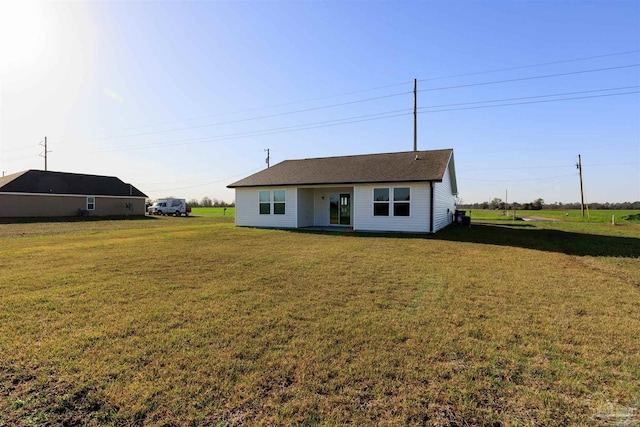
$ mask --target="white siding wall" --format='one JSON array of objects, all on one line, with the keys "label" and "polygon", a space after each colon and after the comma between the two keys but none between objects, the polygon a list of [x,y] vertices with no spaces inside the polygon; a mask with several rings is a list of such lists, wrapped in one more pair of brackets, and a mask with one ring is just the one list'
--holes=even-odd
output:
[{"label": "white siding wall", "polygon": [[314,218],[314,226],[328,226],[330,221],[329,214],[329,207],[330,209],[329,201],[329,193],[328,189],[320,188],[316,188],[314,191],[314,203],[315,209]]},{"label": "white siding wall", "polygon": [[314,225],[314,190],[309,188],[303,189],[298,188],[297,193],[298,218],[297,225],[299,227],[308,227]]},{"label": "white siding wall", "polygon": [[445,172],[443,177],[443,181],[438,183],[434,183],[434,204],[435,208],[434,213],[434,233],[452,223],[455,209],[455,196],[452,192],[451,178],[449,168],[452,164],[450,163]]},{"label": "white siding wall", "polygon": [[[353,205],[354,219],[354,230],[369,231],[430,232],[430,188],[428,183],[394,183],[392,184],[358,185],[354,189]],[[397,187],[407,187],[411,188],[411,199],[410,216],[406,217],[380,216],[373,216],[373,188],[388,188]]]},{"label": "white siding wall", "polygon": [[[266,187],[262,188],[236,188],[236,198],[235,219],[236,225],[241,226],[264,227],[289,228],[293,228],[297,227],[297,188],[293,187]],[[273,190],[286,190],[286,206],[284,215],[273,215],[273,206],[271,208],[271,214],[262,216],[259,212],[259,191],[271,191],[271,203],[273,204]]]}]

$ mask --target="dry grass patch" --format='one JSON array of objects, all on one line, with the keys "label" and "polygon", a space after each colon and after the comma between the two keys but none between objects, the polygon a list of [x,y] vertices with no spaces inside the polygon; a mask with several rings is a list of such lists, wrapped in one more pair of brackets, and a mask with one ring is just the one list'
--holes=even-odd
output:
[{"label": "dry grass patch", "polygon": [[[568,255],[563,242],[547,242],[543,234],[498,234],[500,229],[476,227],[445,230],[434,237],[319,234],[236,228],[223,217],[167,218],[135,222],[1,225],[0,288],[0,423],[12,426],[80,423],[87,425],[338,425],[342,424],[377,425],[528,425],[607,424],[602,409],[611,404],[632,408],[640,401],[640,287],[637,282],[640,259],[624,252],[626,243],[638,243],[639,229],[626,226],[614,256]],[[585,233],[578,230],[539,228],[539,232]],[[578,241],[584,253],[593,251],[585,239]]]}]

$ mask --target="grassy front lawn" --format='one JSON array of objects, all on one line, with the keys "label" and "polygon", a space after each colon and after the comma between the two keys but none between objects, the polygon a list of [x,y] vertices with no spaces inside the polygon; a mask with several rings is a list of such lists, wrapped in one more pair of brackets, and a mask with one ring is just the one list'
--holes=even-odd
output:
[{"label": "grassy front lawn", "polygon": [[144,220],[0,225],[0,425],[329,425],[556,425],[585,424],[602,425],[631,419],[640,402],[640,225],[611,228],[605,224],[515,224],[489,223],[449,228],[433,236],[310,233],[233,227],[233,215],[197,215],[191,218],[162,217]]}]

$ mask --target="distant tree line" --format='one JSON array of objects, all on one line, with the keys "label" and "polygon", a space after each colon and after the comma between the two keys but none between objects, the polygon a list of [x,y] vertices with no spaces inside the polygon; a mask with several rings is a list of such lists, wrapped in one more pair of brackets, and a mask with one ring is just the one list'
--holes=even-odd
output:
[{"label": "distant tree line", "polygon": [[[579,202],[566,203],[556,202],[552,204],[546,204],[541,197],[529,203],[521,203],[515,202],[505,203],[501,198],[495,198],[489,202],[485,202],[469,204],[459,203],[458,206],[464,209],[478,209],[501,210],[513,209],[520,210],[539,210],[543,209],[556,210],[563,210],[580,209],[581,207]],[[588,203],[589,209],[626,210],[640,210],[640,200],[633,202],[611,203]]]},{"label": "distant tree line", "polygon": [[199,201],[195,198],[188,201],[188,205],[192,207],[235,207],[235,202],[228,203],[223,200],[221,200],[214,198],[204,197]]}]

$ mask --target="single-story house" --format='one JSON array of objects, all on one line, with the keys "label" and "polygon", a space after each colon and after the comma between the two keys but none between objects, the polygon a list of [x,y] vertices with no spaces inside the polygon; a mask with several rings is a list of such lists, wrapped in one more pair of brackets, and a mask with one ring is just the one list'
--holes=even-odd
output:
[{"label": "single-story house", "polygon": [[35,170],[27,170],[0,178],[0,217],[58,217],[83,215],[96,216],[126,216],[145,215],[145,200],[147,196],[135,187],[115,177]]},{"label": "single-story house", "polygon": [[241,226],[279,228],[340,227],[356,231],[385,231],[434,233],[452,223],[456,204],[457,187],[453,149],[438,150],[287,160],[233,183],[227,186],[235,189],[236,225]]}]

